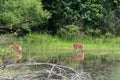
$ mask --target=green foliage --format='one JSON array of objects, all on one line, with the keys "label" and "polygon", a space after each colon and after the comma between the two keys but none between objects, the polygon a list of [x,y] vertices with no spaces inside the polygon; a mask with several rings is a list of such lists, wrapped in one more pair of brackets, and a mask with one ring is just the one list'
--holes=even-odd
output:
[{"label": "green foliage", "polygon": [[4,57],[9,57],[7,58],[11,57],[12,60],[12,57],[18,54],[18,52],[14,51],[11,46],[10,44],[9,46],[2,48],[0,48],[0,58],[2,59]]},{"label": "green foliage", "polygon": [[[115,34],[119,34],[120,32],[120,31],[117,30],[120,30],[120,19],[116,17],[114,12],[110,12],[109,14],[105,16],[104,21],[108,30],[109,33]],[[119,32],[116,32],[117,31]]]},{"label": "green foliage", "polygon": [[[19,39],[15,41],[23,46],[23,56],[26,60],[26,58],[32,59],[36,61],[40,61],[44,62],[55,61],[59,63],[61,62],[62,64],[65,63],[67,63],[64,65],[71,63],[72,65],[71,61],[73,61],[73,63],[75,63],[72,58],[73,54],[73,43],[78,42],[83,43],[85,47],[85,64],[91,66],[89,65],[100,64],[101,62],[102,61],[110,61],[116,59],[117,56],[118,58],[119,53],[117,53],[117,50],[120,50],[119,47],[120,47],[119,42],[120,38],[110,38],[112,37],[104,38],[105,37],[97,38],[88,37],[84,38],[76,38],[76,40],[72,41],[62,40],[56,37],[53,37],[49,35],[45,34],[30,34],[25,37],[26,38]],[[69,25],[69,27],[72,26],[74,25]]]},{"label": "green foliage", "polygon": [[[90,2],[91,1],[85,1],[79,0],[75,1],[63,0],[58,0],[54,1],[50,1],[52,2],[50,4],[48,0],[48,4],[45,4],[46,8],[47,8],[51,11],[53,15],[51,21],[51,22],[55,22],[53,24],[57,26],[58,27],[60,27],[64,25],[68,25],[72,23],[75,23],[80,20],[81,21],[84,23],[85,26],[87,24],[94,27],[97,25],[97,21],[95,20],[99,20],[99,18],[103,17],[103,13],[101,12],[103,8],[103,7],[100,1],[95,0]],[[47,3],[47,1],[44,1],[44,3]],[[80,27],[82,26],[77,25]]]},{"label": "green foliage", "polygon": [[79,27],[74,25],[67,25],[63,27],[63,29],[62,27],[58,33],[60,36],[61,37],[67,40],[71,40],[74,39],[74,38],[79,36]]},{"label": "green foliage", "polygon": [[[101,33],[100,35],[105,34],[110,30],[110,31],[112,34],[116,34],[120,35],[117,33],[119,33],[118,29],[120,29],[120,28],[116,27],[117,26],[113,27],[115,28],[115,30],[108,25],[109,24],[105,22],[110,20],[106,18],[108,16],[112,14],[110,13],[114,12],[116,13],[113,13],[114,17],[115,18],[112,18],[112,15],[111,18],[117,21],[114,23],[112,22],[113,25],[116,25],[116,23],[117,22],[118,23],[120,19],[120,16],[116,15],[120,13],[119,11],[120,9],[119,7],[120,1],[116,0],[111,1],[107,0],[99,0],[101,1],[95,0],[71,0],[73,1],[69,0],[55,0],[51,1],[47,0],[43,0],[43,2],[45,6],[45,8],[49,10],[52,13],[52,17],[49,21],[48,25],[48,29],[56,30],[57,33],[57,30],[62,29],[59,27],[66,25],[74,24],[80,27],[80,28],[82,27],[78,24],[76,24],[79,20],[83,25],[83,29],[81,29],[88,33],[89,34],[94,36],[94,33],[96,37],[96,34]],[[93,31],[89,33],[88,29],[90,29],[91,28],[92,30],[96,30],[98,31]],[[111,22],[108,23],[111,25]]]},{"label": "green foliage", "polygon": [[[107,34],[108,32],[115,35],[119,35],[120,33],[120,1],[118,0],[110,0],[112,1],[106,0],[99,0],[101,1],[95,0],[71,0],[41,0],[0,0],[0,27],[5,27],[11,29],[23,29],[27,31],[36,30],[41,29],[47,31],[51,31],[49,32],[55,34],[59,31],[61,31],[60,29],[65,27],[67,25],[73,24],[77,26],[83,31],[88,35],[96,36],[103,35]],[[43,2],[43,6],[42,4]]]},{"label": "green foliage", "polygon": [[42,24],[43,23],[45,23],[50,17],[50,13],[48,11],[44,10],[43,11],[43,6],[41,2],[42,1],[36,0],[5,0],[5,2],[1,5],[0,18],[0,25],[4,25],[3,26],[11,29],[16,28],[23,27],[21,28],[28,29],[32,29],[30,28],[35,27]]},{"label": "green foliage", "polygon": [[[13,43],[4,45],[3,42],[0,46],[1,47],[0,52],[0,57],[3,57],[3,55],[7,56],[11,56],[11,57],[17,54],[17,52],[16,52],[11,49],[11,45],[14,43],[17,44],[21,45],[23,49],[23,60],[26,59],[28,60],[33,59],[33,61],[40,61],[44,62],[55,61],[60,63],[61,62],[62,64],[65,63],[65,65],[71,63],[72,65],[71,61],[73,60],[72,55],[73,57],[73,44],[77,42],[80,43],[84,44],[85,48],[85,64],[89,64],[92,65],[94,63],[101,63],[101,60],[111,60],[118,59],[115,57],[119,57],[120,53],[119,54],[120,46],[120,38],[115,38],[107,37],[109,38],[104,37],[98,38],[87,37],[83,38],[75,38],[77,39],[72,41],[64,40],[59,39],[61,38],[50,36],[52,35],[44,34],[29,34],[24,37],[12,39]],[[68,26],[72,26],[74,25],[70,25]]]},{"label": "green foliage", "polygon": [[89,36],[100,36],[101,34],[101,33],[100,29],[95,29],[88,27],[86,31],[86,34]]}]

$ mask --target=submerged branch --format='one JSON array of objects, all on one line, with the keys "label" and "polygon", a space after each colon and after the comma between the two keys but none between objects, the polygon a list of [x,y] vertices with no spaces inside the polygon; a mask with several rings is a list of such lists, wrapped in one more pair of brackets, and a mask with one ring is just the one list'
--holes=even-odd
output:
[{"label": "submerged branch", "polygon": [[[33,79],[31,80],[38,79],[49,80],[53,79],[68,80],[87,80],[85,79],[85,75],[86,73],[82,70],[84,69],[82,69],[78,71],[73,68],[61,65],[49,63],[28,63],[24,64],[26,63],[23,63],[19,64],[13,64],[5,65],[4,69],[0,71],[2,71],[2,74],[0,75],[0,79],[16,79],[14,80],[19,79]],[[37,71],[35,70],[30,69],[30,67],[36,67],[34,68],[38,70]],[[8,73],[12,68],[12,71],[8,74]],[[6,73],[7,74],[9,75],[7,77]]]}]

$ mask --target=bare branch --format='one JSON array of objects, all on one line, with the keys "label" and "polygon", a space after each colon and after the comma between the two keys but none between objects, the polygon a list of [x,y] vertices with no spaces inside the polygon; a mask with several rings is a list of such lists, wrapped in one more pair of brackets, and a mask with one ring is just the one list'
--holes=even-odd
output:
[{"label": "bare branch", "polygon": [[[84,69],[79,70],[79,71],[74,69],[74,68],[69,67],[61,65],[49,63],[28,63],[24,64],[26,63],[22,63],[20,64],[13,64],[5,65],[4,69],[1,69],[0,74],[1,72],[0,77],[0,79],[10,79],[21,80],[25,80],[27,79],[32,80],[36,79],[49,80],[55,79],[66,80],[86,80],[85,77],[86,73],[82,70]],[[30,67],[34,67],[39,70],[36,70],[38,71],[30,69]]]}]

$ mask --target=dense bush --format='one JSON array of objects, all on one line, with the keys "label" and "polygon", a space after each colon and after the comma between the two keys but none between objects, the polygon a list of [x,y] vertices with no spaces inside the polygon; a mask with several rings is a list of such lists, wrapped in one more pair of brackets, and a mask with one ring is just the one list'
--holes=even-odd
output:
[{"label": "dense bush", "polygon": [[40,0],[1,0],[2,3],[0,3],[1,4],[0,9],[1,7],[0,14],[0,26],[3,27],[10,28],[10,29],[22,27],[22,28],[30,31],[31,28],[34,27],[41,25],[41,24],[46,22],[50,17],[50,13],[48,11],[44,10],[43,11],[43,6]]},{"label": "dense bush", "polygon": [[[53,0],[0,0],[0,27],[3,27],[11,29],[17,29],[18,33],[21,33],[22,28],[23,29],[29,31],[32,29],[33,32],[33,30],[37,30],[41,31],[44,30],[53,34],[55,34],[67,25],[69,25],[73,24],[77,26],[88,35],[96,36],[105,35],[109,33],[115,35],[119,35],[120,33],[120,1],[118,0],[99,0],[101,1],[95,0]],[[38,30],[41,29],[43,30]]]},{"label": "dense bush", "polygon": [[116,18],[115,12],[110,12],[106,17],[105,15],[104,21],[108,30],[107,29],[107,34],[108,32],[116,35],[120,35],[120,20],[117,16]]},{"label": "dense bush", "polygon": [[58,30],[58,35],[61,35],[59,36],[65,39],[70,40],[71,40],[79,36],[79,27],[74,25],[67,25],[62,28],[60,28],[59,32]]},{"label": "dense bush", "polygon": [[[53,30],[51,31],[56,30],[56,33],[60,28],[60,27],[71,24],[74,24],[80,27],[81,29],[81,25],[76,24],[76,22],[79,22],[83,24],[83,30],[88,34],[90,34],[94,36],[94,34],[104,35],[109,32],[113,34],[118,34],[120,30],[120,28],[118,28],[120,21],[120,15],[119,17],[120,11],[120,1],[118,0],[111,0],[113,1],[105,0],[99,0],[101,1],[95,0],[71,0],[73,1],[69,0],[43,0],[43,2],[45,6],[44,8],[48,9],[52,14],[52,18],[49,20],[48,29]],[[87,30],[89,29],[93,30],[92,32]],[[110,16],[112,14],[113,16]],[[110,17],[108,17],[109,15]],[[114,21],[115,19],[115,23]],[[95,31],[96,30],[98,31]]]}]

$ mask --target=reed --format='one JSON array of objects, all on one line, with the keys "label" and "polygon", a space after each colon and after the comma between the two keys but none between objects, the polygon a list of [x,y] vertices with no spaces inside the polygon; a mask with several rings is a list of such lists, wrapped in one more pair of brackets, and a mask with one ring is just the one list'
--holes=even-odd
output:
[{"label": "reed", "polygon": [[[29,34],[24,37],[17,38],[13,38],[13,36],[11,40],[13,42],[10,42],[5,45],[0,45],[2,48],[0,49],[1,53],[0,54],[1,55],[8,52],[9,54],[9,51],[5,52],[8,47],[8,45],[17,44],[21,45],[23,49],[23,59],[36,61],[49,62],[57,62],[65,64],[72,62],[73,54],[73,44],[77,42],[77,43],[81,43],[84,44],[85,48],[85,62],[86,64],[90,64],[98,61],[99,62],[105,60],[103,61],[109,60],[113,60],[113,58],[116,59],[120,54],[120,39],[119,37],[113,38],[104,38],[106,37],[96,38],[88,37],[76,39],[71,41],[67,41],[63,39],[59,38],[55,36],[54,37],[50,35],[46,34],[37,34],[33,33],[35,34]],[[5,51],[2,52],[2,50],[3,50]],[[4,38],[3,36],[2,38]]]}]

